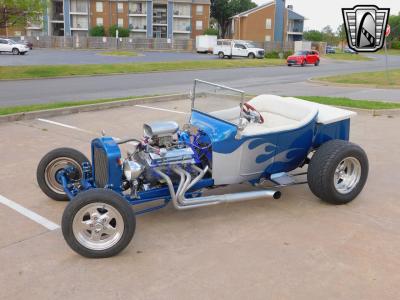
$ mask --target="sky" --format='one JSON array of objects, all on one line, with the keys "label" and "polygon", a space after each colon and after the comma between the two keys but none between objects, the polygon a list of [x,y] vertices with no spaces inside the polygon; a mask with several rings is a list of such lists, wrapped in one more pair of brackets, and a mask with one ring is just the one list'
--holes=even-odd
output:
[{"label": "sky", "polygon": [[[335,31],[343,21],[341,10],[341,8],[351,8],[356,5],[365,4],[363,5],[372,4],[377,5],[378,7],[391,9],[391,14],[397,15],[400,10],[400,0],[286,0],[286,5],[293,5],[294,11],[306,17],[305,26],[305,30],[315,29],[320,30],[327,25],[330,25]],[[269,0],[252,0],[259,5],[271,1]]]}]

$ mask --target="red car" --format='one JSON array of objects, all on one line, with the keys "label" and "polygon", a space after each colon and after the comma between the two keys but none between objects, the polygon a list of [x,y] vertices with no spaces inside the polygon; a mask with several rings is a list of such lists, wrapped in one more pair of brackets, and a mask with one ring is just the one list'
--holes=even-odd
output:
[{"label": "red car", "polygon": [[319,65],[320,61],[319,53],[317,51],[313,50],[311,51],[298,51],[293,55],[289,56],[287,59],[287,64],[288,66],[297,65],[305,66],[307,64],[313,64],[317,67]]}]

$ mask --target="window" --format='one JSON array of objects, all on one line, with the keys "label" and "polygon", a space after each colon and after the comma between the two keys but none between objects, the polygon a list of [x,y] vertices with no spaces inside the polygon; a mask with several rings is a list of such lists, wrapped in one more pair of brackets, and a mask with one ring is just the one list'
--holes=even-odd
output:
[{"label": "window", "polygon": [[123,8],[123,3],[122,2],[118,2],[117,5],[117,11],[118,13],[122,13],[124,9]]},{"label": "window", "polygon": [[96,12],[103,12],[103,2],[96,2]]},{"label": "window", "polygon": [[203,28],[203,21],[201,20],[197,20],[196,23],[196,30],[202,30]]},{"label": "window", "polygon": [[118,27],[123,27],[124,26],[124,22],[123,18],[118,18]]},{"label": "window", "polygon": [[266,23],[265,27],[266,25],[265,29],[272,29],[272,20],[269,18],[267,18],[265,23]]},{"label": "window", "polygon": [[203,5],[196,5],[196,15],[203,15]]},{"label": "window", "polygon": [[96,25],[98,26],[102,26],[103,24],[103,18],[101,17],[97,18],[96,19]]},{"label": "window", "polygon": [[234,47],[240,49],[246,49],[246,47],[244,45],[240,44],[235,44]]},{"label": "window", "polygon": [[271,36],[270,35],[266,35],[265,38],[265,42],[270,42],[271,40]]},{"label": "window", "polygon": [[5,40],[0,40],[0,44],[7,44],[9,43]]}]

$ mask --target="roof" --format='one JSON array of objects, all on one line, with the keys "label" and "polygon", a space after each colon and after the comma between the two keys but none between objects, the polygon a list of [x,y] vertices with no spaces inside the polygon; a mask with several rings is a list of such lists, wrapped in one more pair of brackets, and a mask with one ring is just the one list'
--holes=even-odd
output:
[{"label": "roof", "polygon": [[232,18],[240,17],[244,17],[249,15],[250,14],[267,7],[272,5],[275,4],[275,1],[272,1],[256,7],[251,9],[238,14],[233,16]]},{"label": "roof", "polygon": [[305,20],[305,17],[297,13],[292,10],[288,9],[288,18],[291,20]]},{"label": "roof", "polygon": [[[247,17],[248,15],[253,13],[270,6],[275,4],[275,1],[271,1],[264,4],[251,9],[238,14],[230,18],[244,17]],[[305,17],[293,11],[294,10],[287,9],[289,19],[294,20],[305,20]]]}]

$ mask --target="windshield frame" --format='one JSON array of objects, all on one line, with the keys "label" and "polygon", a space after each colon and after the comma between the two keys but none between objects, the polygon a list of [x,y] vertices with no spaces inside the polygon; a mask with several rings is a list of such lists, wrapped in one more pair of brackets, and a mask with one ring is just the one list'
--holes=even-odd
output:
[{"label": "windshield frame", "polygon": [[199,79],[195,79],[194,81],[193,88],[190,92],[191,107],[191,111],[197,111],[210,117],[216,119],[223,121],[227,123],[235,126],[238,127],[238,124],[235,124],[228,121],[219,119],[219,118],[212,115],[199,109],[195,108],[196,93],[196,87],[198,83],[199,83],[231,91],[235,92],[239,94],[240,94],[240,102],[239,106],[240,108],[240,112],[239,119],[243,118],[243,109],[242,109],[244,104],[245,92],[242,90],[232,88],[222,85],[205,81]]}]

